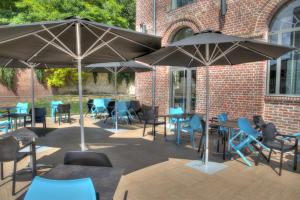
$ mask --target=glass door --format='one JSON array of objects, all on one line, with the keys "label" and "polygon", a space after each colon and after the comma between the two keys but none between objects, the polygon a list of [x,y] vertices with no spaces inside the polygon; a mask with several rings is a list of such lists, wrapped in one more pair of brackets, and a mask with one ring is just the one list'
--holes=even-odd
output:
[{"label": "glass door", "polygon": [[170,87],[171,91],[170,106],[173,107],[180,107],[186,112],[195,111],[196,99],[196,70],[194,69],[172,68],[171,73],[171,83]]}]

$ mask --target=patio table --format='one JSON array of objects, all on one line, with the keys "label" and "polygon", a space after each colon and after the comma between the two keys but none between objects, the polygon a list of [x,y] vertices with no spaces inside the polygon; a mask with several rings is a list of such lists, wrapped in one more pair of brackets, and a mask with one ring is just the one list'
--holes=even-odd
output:
[{"label": "patio table", "polygon": [[[31,116],[31,114],[27,114],[23,113],[25,114],[21,113],[23,114],[19,113],[10,113],[2,115],[3,118],[8,118],[9,122],[11,120],[9,119],[14,119],[15,123],[15,129],[16,131],[18,126],[17,119],[19,118],[23,118],[24,120],[24,128],[26,124],[26,120],[27,116]],[[12,128],[13,130],[13,125]]]},{"label": "patio table", "polygon": [[[190,112],[191,113],[175,114],[166,114],[158,115],[157,117],[165,118],[164,119],[165,125],[166,123],[167,118],[176,118],[177,124],[176,122],[177,134],[177,144],[179,144],[180,131],[180,127],[181,123],[179,119],[187,119],[187,118],[196,114],[201,116],[203,117],[206,115],[202,113]],[[166,141],[166,129],[165,131],[165,134],[164,135]]]},{"label": "patio table", "polygon": [[123,174],[123,169],[118,168],[106,167],[85,166],[75,165],[66,165],[60,164],[48,172],[43,177],[51,179],[61,180],[72,179],[77,179],[90,177],[91,178],[96,191],[99,195],[101,200],[112,200],[114,196],[115,191],[117,187],[121,177]]},{"label": "patio table", "polygon": [[6,110],[8,114],[10,114],[10,110],[16,109],[16,106],[0,106],[0,110]]}]

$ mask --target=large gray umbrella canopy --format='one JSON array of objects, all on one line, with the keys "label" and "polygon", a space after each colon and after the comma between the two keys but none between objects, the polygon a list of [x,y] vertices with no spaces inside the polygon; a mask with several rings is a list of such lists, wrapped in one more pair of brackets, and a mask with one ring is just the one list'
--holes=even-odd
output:
[{"label": "large gray umbrella canopy", "polygon": [[232,65],[244,63],[275,59],[288,52],[294,49],[289,47],[272,44],[256,40],[222,34],[221,32],[208,31],[204,31],[193,36],[177,41],[166,46],[155,52],[139,58],[137,60],[151,65],[182,66],[189,67],[206,66],[206,134],[205,157],[205,164],[208,164],[208,139],[209,105],[209,73],[208,66],[213,65]]},{"label": "large gray umbrella canopy", "polygon": [[78,67],[78,84],[80,108],[80,121],[81,143],[81,149],[84,150],[84,126],[82,102],[82,80],[81,75],[82,65],[97,63],[123,61],[131,60],[136,57],[141,56],[154,51],[160,48],[160,38],[141,33],[99,23],[77,18],[73,18],[65,20],[48,22],[41,22],[22,25],[8,25],[0,26],[0,56],[24,61],[33,67],[33,63],[39,63],[57,66]]},{"label": "large gray umbrella canopy", "polygon": [[[120,62],[102,63],[98,63],[89,65],[84,68],[84,70],[91,72],[97,72],[104,73],[109,71],[110,72],[114,74],[115,90],[115,99],[117,100],[118,91],[117,90],[117,75],[122,72],[143,72],[152,71],[152,68],[145,64],[139,62],[133,61],[129,61],[125,62]],[[115,109],[116,117],[115,126],[116,132],[118,129],[118,124],[117,107],[117,103],[115,103]]]}]

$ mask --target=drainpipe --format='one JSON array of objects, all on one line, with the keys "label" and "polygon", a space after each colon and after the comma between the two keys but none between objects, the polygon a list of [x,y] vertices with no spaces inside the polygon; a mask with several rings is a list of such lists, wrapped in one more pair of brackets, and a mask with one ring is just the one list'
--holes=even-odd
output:
[{"label": "drainpipe", "polygon": [[[153,112],[155,110],[155,106],[156,102],[155,103],[156,95],[156,66],[153,66],[152,77],[152,108]],[[153,34],[156,35],[156,0],[153,0]]]},{"label": "drainpipe", "polygon": [[[153,114],[155,115],[156,111],[155,113],[156,96],[156,66],[153,66],[152,77],[152,106]],[[156,35],[156,0],[153,0],[153,34]],[[155,131],[154,124],[152,128],[154,132],[154,129]],[[155,133],[153,133],[154,138],[155,137]],[[153,118],[155,117],[154,115]]]}]

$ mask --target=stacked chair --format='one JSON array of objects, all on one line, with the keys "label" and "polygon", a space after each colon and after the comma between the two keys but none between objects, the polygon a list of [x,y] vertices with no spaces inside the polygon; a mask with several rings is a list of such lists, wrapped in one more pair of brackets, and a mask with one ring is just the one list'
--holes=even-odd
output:
[{"label": "stacked chair", "polygon": [[128,124],[131,124],[131,119],[133,118],[129,110],[126,102],[124,101],[117,101],[116,107],[117,109],[117,113],[115,108],[114,110],[113,110],[111,114],[112,114],[112,119],[114,124],[116,120],[116,116],[118,119],[119,120],[124,121]]},{"label": "stacked chair", "polygon": [[252,165],[251,163],[243,153],[243,149],[248,149],[254,153],[255,153],[255,150],[253,145],[258,145],[262,148],[268,150],[269,149],[258,140],[262,136],[260,132],[253,128],[250,122],[247,118],[242,117],[238,119],[238,122],[239,132],[234,134],[229,140],[230,145],[234,151],[238,154],[247,165],[251,167]]},{"label": "stacked chair", "polygon": [[63,104],[63,102],[61,101],[52,101],[51,104],[51,118],[53,122],[57,122],[56,121],[57,108],[59,104]]},{"label": "stacked chair", "polygon": [[91,111],[92,117],[95,121],[96,119],[99,115],[103,115],[102,116],[109,114],[108,113],[107,109],[109,101],[111,101],[111,99],[99,98],[98,99],[94,99],[93,102],[93,106],[91,107]]},{"label": "stacked chair", "polygon": [[[201,138],[200,140],[204,140],[205,136],[205,123],[202,118],[198,115],[193,115],[187,123],[187,126],[184,126],[181,130],[181,132],[188,134],[190,138],[190,140],[194,149],[195,149],[195,133],[197,132],[202,133]],[[180,142],[180,134],[178,137],[178,145]],[[198,145],[201,146],[202,144]]]},{"label": "stacked chair", "polygon": [[59,104],[57,108],[58,118],[58,122],[60,126],[60,123],[64,120],[68,122],[69,123],[71,123],[71,108],[70,104]]}]

